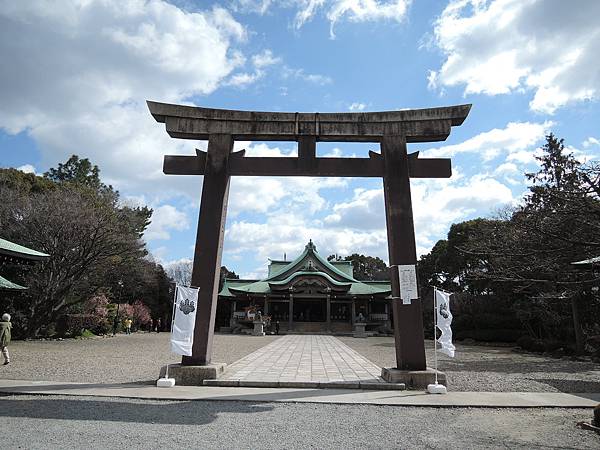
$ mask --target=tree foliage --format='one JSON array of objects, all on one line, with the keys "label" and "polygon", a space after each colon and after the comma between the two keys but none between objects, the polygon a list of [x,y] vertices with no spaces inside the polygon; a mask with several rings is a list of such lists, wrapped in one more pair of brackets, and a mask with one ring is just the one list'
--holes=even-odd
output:
[{"label": "tree foliage", "polygon": [[[118,192],[101,182],[98,167],[74,155],[64,164],[50,170],[42,177],[10,169],[0,170],[0,229],[4,238],[49,254],[48,260],[30,266],[16,265],[4,268],[17,280],[30,288],[24,294],[3,296],[3,306],[13,311],[22,331],[30,336],[40,333],[55,324],[60,316],[77,310],[77,306],[100,292],[106,292],[114,302],[132,301],[137,298],[150,298],[149,305],[155,304],[158,315],[170,310],[158,305],[168,300],[168,279],[160,267],[147,259],[147,252],[142,236],[150,221],[152,210],[146,207],[131,207],[120,205]],[[156,271],[161,271],[167,287],[162,286]]]},{"label": "tree foliage", "polygon": [[78,155],[73,155],[64,163],[59,163],[57,168],[51,168],[44,174],[44,178],[59,183],[70,183],[74,185],[87,187],[98,193],[114,193],[112,186],[108,186],[101,182],[100,177],[100,170],[97,165],[93,165],[87,158],[79,159]]},{"label": "tree foliage", "polygon": [[525,331],[533,337],[540,339],[559,339],[576,342],[579,351],[583,350],[584,334],[600,334],[598,323],[598,296],[599,274],[592,270],[583,270],[571,263],[600,255],[600,171],[598,165],[581,163],[565,149],[563,140],[549,134],[538,158],[539,170],[525,175],[531,184],[522,204],[501,214],[495,219],[479,219],[453,225],[446,241],[440,241],[419,263],[422,282],[457,292],[467,292],[482,299],[491,298],[499,304],[509,305],[507,311],[516,315]]},{"label": "tree foliage", "polygon": [[354,253],[354,254],[344,257],[333,255],[328,256],[328,261],[351,261],[353,268],[353,275],[356,280],[362,281],[389,280],[389,269],[385,262],[378,257],[368,256]]}]

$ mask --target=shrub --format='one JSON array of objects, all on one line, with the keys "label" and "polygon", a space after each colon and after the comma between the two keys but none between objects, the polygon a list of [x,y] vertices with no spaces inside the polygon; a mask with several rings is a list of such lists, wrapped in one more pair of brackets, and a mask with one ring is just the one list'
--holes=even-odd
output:
[{"label": "shrub", "polygon": [[150,308],[144,304],[143,300],[137,300],[132,304],[133,310],[132,316],[134,321],[134,326],[139,327],[147,324],[152,321]]},{"label": "shrub", "polygon": [[98,322],[96,317],[91,314],[65,314],[58,320],[56,329],[59,335],[69,335],[73,337],[81,336],[85,330],[93,330],[96,326]]},{"label": "shrub", "polygon": [[109,299],[103,294],[98,294],[93,296],[84,303],[83,308],[85,315],[90,316],[85,323],[85,328],[97,335],[102,335],[108,333],[110,329],[109,308]]},{"label": "shrub", "polygon": [[83,329],[83,330],[80,337],[83,338],[88,338],[95,337],[95,334],[91,331],[87,329]]}]

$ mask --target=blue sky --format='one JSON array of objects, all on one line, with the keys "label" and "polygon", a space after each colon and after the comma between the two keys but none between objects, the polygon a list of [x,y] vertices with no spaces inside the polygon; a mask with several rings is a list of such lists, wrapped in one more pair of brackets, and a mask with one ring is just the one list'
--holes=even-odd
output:
[{"label": "blue sky", "polygon": [[[156,212],[145,238],[155,258],[165,264],[192,257],[202,178],[162,175],[163,154],[194,154],[194,148],[206,149],[206,143],[171,139],[147,111],[145,99],[220,108],[286,111],[374,111],[473,103],[472,111],[462,127],[455,127],[447,142],[413,145],[408,150],[452,158],[454,175],[450,180],[412,180],[412,190],[418,251],[425,254],[446,233],[452,223],[492,214],[519,201],[526,188],[523,172],[535,170],[534,157],[547,132],[554,131],[582,161],[600,156],[599,104],[600,70],[596,55],[600,54],[600,2],[583,0],[573,3],[556,0],[492,0],[414,1],[334,0],[274,1],[232,0],[227,2],[107,0],[65,1],[50,5],[42,1],[0,2],[0,166],[42,173],[75,153],[99,165],[104,179],[119,189],[125,202],[150,205]],[[262,276],[269,258],[294,257],[311,237],[322,254],[359,252],[388,259],[381,181],[372,179],[234,178],[231,185],[223,263],[244,276]],[[296,151],[293,143],[238,143],[236,148],[246,148],[249,155],[288,155]],[[321,144],[317,148],[318,155],[363,156],[374,144]]]}]

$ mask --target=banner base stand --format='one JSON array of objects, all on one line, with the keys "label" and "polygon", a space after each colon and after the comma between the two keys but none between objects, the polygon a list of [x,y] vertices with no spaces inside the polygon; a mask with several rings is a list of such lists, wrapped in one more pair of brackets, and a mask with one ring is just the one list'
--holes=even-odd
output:
[{"label": "banner base stand", "polygon": [[[386,381],[390,383],[404,383],[407,389],[426,389],[428,385],[435,383],[436,379],[436,372],[433,368],[428,368],[425,370],[400,370],[396,368],[382,368],[382,372],[381,377]],[[437,371],[437,380],[441,383],[446,383],[446,377],[443,372]]]},{"label": "banner base stand", "polygon": [[[198,366],[175,364],[169,364],[168,369],[168,376],[174,379],[176,384],[182,386],[202,386],[205,379],[218,379],[225,371],[226,364],[222,363],[213,363],[208,365]],[[160,373],[160,378],[165,378],[167,366],[162,366]]]},{"label": "banner base stand", "polygon": [[156,383],[157,387],[168,387],[166,388],[174,387],[175,385],[175,379],[173,378],[159,378]]},{"label": "banner base stand", "polygon": [[441,384],[429,384],[427,387],[427,392],[431,394],[447,394],[447,387]]}]

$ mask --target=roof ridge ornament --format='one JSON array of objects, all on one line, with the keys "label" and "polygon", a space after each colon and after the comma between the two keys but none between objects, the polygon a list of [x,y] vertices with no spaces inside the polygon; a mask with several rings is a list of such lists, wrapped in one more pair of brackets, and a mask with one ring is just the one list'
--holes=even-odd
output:
[{"label": "roof ridge ornament", "polygon": [[309,239],[309,243],[305,246],[305,249],[313,251],[317,252],[316,251],[316,247],[314,243],[313,244],[312,239]]}]

